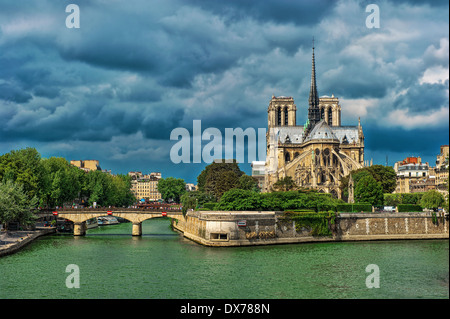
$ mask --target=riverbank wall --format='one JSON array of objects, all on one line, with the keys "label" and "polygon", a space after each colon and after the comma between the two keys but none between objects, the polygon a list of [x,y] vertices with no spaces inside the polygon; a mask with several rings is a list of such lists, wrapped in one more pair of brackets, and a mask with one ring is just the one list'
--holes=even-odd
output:
[{"label": "riverbank wall", "polygon": [[0,245],[0,257],[12,254],[18,251],[39,237],[44,235],[51,234],[56,232],[56,228],[51,228],[43,228],[32,231],[21,231],[5,232],[4,237]]},{"label": "riverbank wall", "polygon": [[387,240],[412,239],[449,239],[448,222],[442,214],[434,215],[430,212],[398,213],[340,213],[329,226],[332,234],[331,236],[311,236],[311,229],[300,227],[284,212],[224,211],[189,211],[185,217],[173,221],[173,227],[183,233],[185,237],[206,246],[245,246],[313,242],[348,241]]}]

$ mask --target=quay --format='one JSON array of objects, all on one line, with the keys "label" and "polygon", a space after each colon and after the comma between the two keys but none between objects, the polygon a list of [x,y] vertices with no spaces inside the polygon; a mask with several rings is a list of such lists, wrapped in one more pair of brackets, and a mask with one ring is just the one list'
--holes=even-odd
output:
[{"label": "quay", "polygon": [[448,222],[443,213],[434,214],[430,212],[390,213],[338,213],[333,224],[329,225],[331,232],[331,236],[311,236],[311,230],[306,227],[297,227],[296,223],[283,212],[227,211],[220,212],[216,211],[191,211],[186,214],[186,218],[173,221],[173,227],[183,233],[185,237],[203,245],[220,247],[229,246],[246,246],[314,242],[390,240],[417,239],[449,239]]},{"label": "quay", "polygon": [[36,230],[30,231],[5,231],[0,234],[0,257],[8,255],[16,252],[27,245],[38,237],[57,232],[54,227],[37,227]]}]

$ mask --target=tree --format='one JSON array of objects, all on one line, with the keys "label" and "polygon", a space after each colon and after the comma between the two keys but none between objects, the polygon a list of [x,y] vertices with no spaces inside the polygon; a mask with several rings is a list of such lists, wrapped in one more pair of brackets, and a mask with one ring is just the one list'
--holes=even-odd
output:
[{"label": "tree", "polygon": [[421,199],[420,204],[423,208],[433,209],[435,211],[445,203],[445,200],[443,195],[437,191],[435,190],[430,190],[423,195]]},{"label": "tree", "polygon": [[182,205],[182,211],[183,215],[186,215],[186,212],[190,209],[194,209],[196,208],[198,204],[198,200],[195,195],[194,192],[186,192],[180,197],[180,201]]},{"label": "tree", "polygon": [[[82,182],[81,177],[85,174],[76,167],[72,165],[64,158],[51,157],[47,159],[42,159],[41,163],[43,174],[41,178],[40,204],[52,207],[57,206],[62,206],[65,202],[70,202],[79,197],[81,193],[81,188]],[[80,171],[83,173],[82,175],[78,172]]]},{"label": "tree", "polygon": [[212,194],[219,200],[223,194],[230,189],[239,188],[240,186],[239,178],[240,178],[236,172],[232,170],[220,170],[216,172],[211,171],[207,176],[205,190],[205,192]]},{"label": "tree", "polygon": [[162,198],[166,201],[168,201],[171,199],[177,203],[181,202],[180,201],[180,197],[186,192],[186,185],[183,179],[176,178],[172,177],[162,178],[158,181],[158,190],[161,194]]},{"label": "tree", "polygon": [[29,224],[34,218],[32,211],[36,208],[38,201],[36,196],[30,199],[24,190],[22,184],[14,183],[11,179],[0,183],[0,222],[6,224],[11,221],[16,221],[22,224]]},{"label": "tree", "polygon": [[180,197],[180,201],[182,205],[182,210],[185,215],[188,209],[194,209],[200,206],[201,207],[206,203],[216,202],[216,198],[212,195],[204,192],[198,191],[189,191],[191,192],[186,192]]},{"label": "tree", "polygon": [[110,194],[110,184],[108,180],[107,174],[100,171],[91,171],[87,173],[86,178],[85,186],[89,205],[93,205],[95,203],[100,206],[106,206],[110,204],[107,200]]},{"label": "tree", "polygon": [[383,189],[380,183],[375,180],[370,174],[360,179],[355,188],[355,201],[360,203],[365,202],[369,203],[373,206],[379,205],[383,205],[384,198],[383,193]]},{"label": "tree", "polygon": [[131,179],[129,176],[121,175],[114,176],[100,171],[91,171],[85,175],[84,185],[82,188],[82,192],[84,192],[89,199],[87,200],[91,206],[95,202],[100,206],[127,206],[132,204],[135,200],[134,196],[131,191]]},{"label": "tree", "polygon": [[25,148],[27,149],[14,150],[1,156],[0,157],[0,181],[7,179],[19,184],[23,185],[23,190],[31,200],[35,195],[39,196],[39,192],[41,187],[40,183],[42,175],[42,169],[40,161],[41,157],[35,148]]},{"label": "tree", "polygon": [[111,190],[110,199],[108,197],[109,205],[116,206],[127,206],[132,204],[136,200],[131,190],[131,177],[127,175],[119,174],[115,176],[110,176],[111,180]]},{"label": "tree", "polygon": [[222,162],[214,162],[205,167],[205,169],[201,172],[197,178],[197,185],[199,190],[213,195],[217,200],[221,197],[223,193],[231,189],[236,188],[242,187],[239,180],[245,173],[241,171],[237,163],[234,161],[230,163],[224,161]]},{"label": "tree", "polygon": [[251,176],[245,174],[240,177],[239,178],[239,188],[242,189],[247,190],[251,190],[259,192],[258,182],[257,179]]},{"label": "tree", "polygon": [[294,181],[291,176],[287,176],[285,177],[280,179],[276,182],[274,183],[273,187],[275,191],[287,191],[296,189],[297,187],[296,183]]},{"label": "tree", "polygon": [[238,178],[245,174],[240,169],[238,165],[234,159],[233,162],[228,162],[224,161],[220,162],[214,162],[206,166],[202,172],[198,175],[197,180],[197,186],[200,191],[205,191],[209,188],[215,188],[210,184],[216,182],[216,176],[219,172],[224,171],[233,171]]},{"label": "tree", "polygon": [[393,168],[389,166],[377,165],[366,167],[359,169],[351,171],[349,175],[346,176],[341,179],[341,188],[344,198],[348,198],[348,187],[349,177],[351,174],[354,181],[354,185],[357,185],[358,181],[364,177],[370,175],[381,185],[384,193],[391,193],[395,190],[396,186],[396,174]]},{"label": "tree", "polygon": [[384,193],[392,193],[396,188],[396,180],[397,176],[393,167],[389,166],[378,165],[368,166],[368,170],[374,178],[375,180],[381,184]]}]

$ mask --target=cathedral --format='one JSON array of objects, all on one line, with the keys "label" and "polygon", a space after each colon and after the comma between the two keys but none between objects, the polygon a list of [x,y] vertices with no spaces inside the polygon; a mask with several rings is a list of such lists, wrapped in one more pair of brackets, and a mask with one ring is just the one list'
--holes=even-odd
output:
[{"label": "cathedral", "polygon": [[278,97],[272,96],[268,109],[267,156],[266,155],[264,191],[270,192],[275,182],[282,178],[289,176],[301,187],[315,189],[320,192],[329,193],[338,198],[342,197],[340,186],[341,179],[353,170],[364,167],[364,133],[359,119],[357,126],[341,126],[341,108],[338,98],[333,95],[319,97],[316,81],[314,45],[312,51],[312,64],[311,83],[309,96],[308,119],[304,125],[296,125],[296,106],[292,97]]}]

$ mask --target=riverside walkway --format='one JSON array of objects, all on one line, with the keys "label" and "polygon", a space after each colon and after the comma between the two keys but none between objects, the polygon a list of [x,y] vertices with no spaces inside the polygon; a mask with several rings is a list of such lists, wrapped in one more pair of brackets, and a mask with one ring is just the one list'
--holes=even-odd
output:
[{"label": "riverside walkway", "polygon": [[33,231],[0,231],[0,257],[14,253],[25,246],[31,242],[35,239],[41,236],[56,232],[56,229],[53,227],[38,227]]}]

